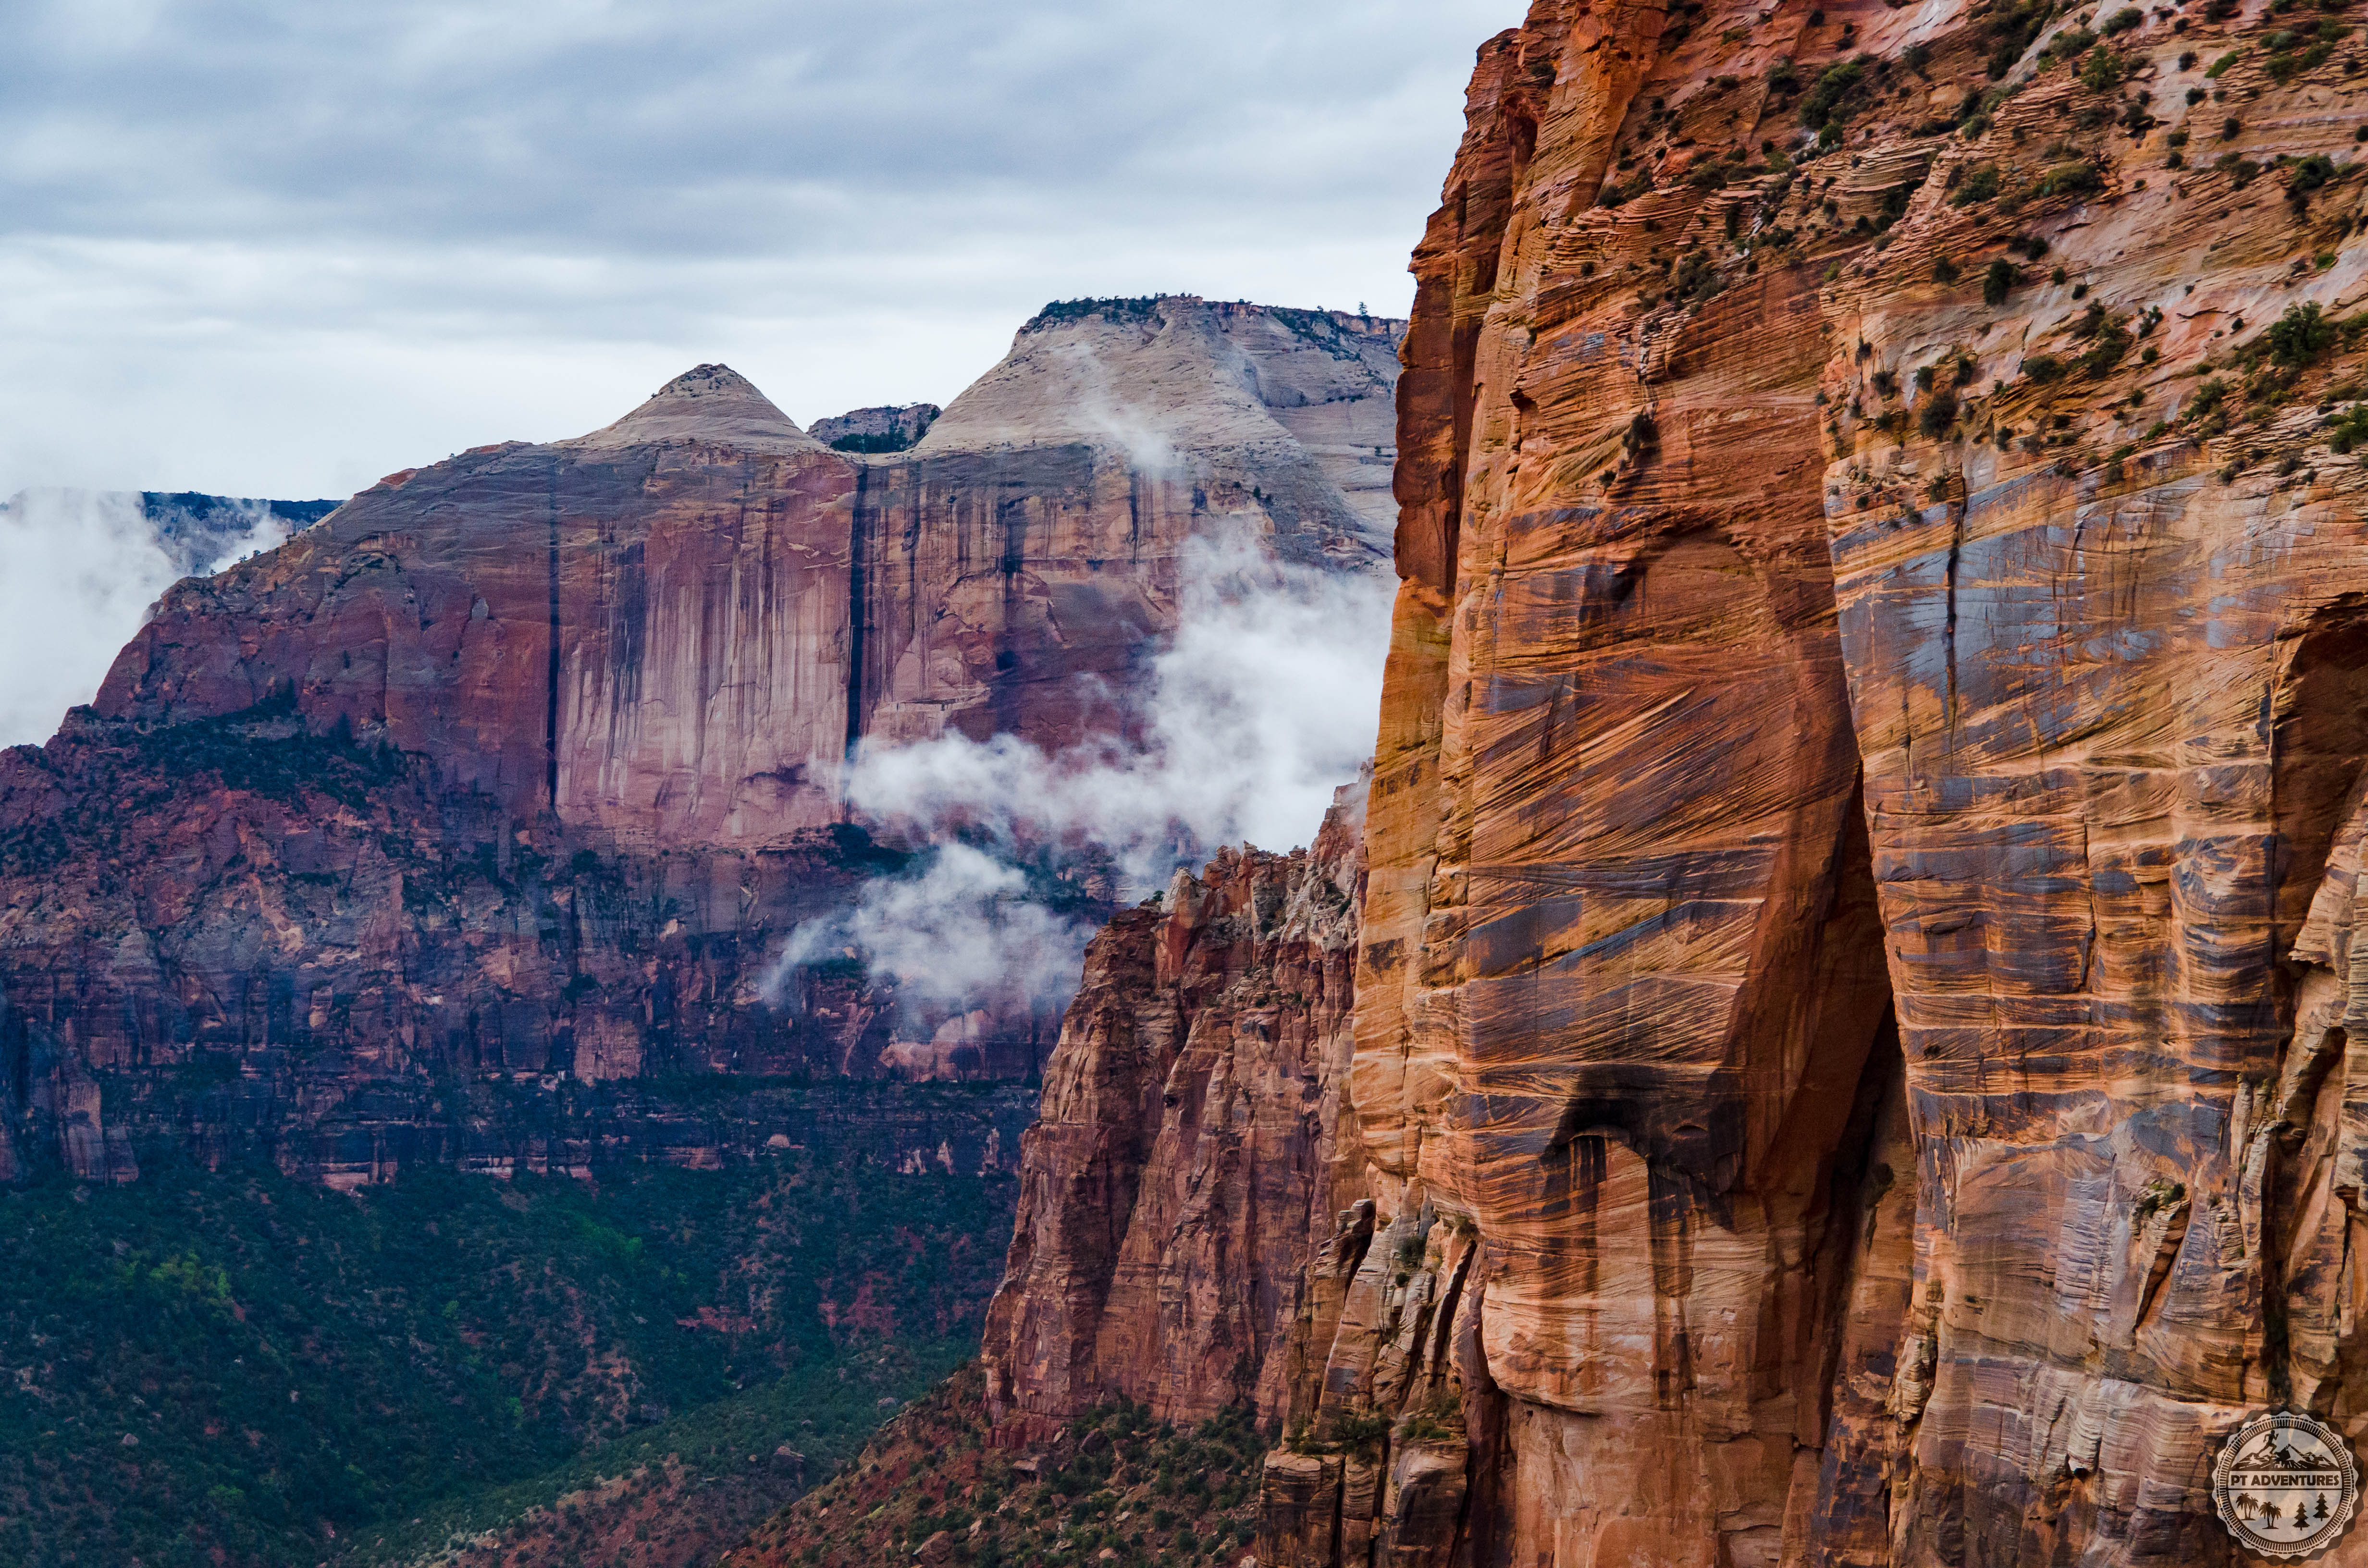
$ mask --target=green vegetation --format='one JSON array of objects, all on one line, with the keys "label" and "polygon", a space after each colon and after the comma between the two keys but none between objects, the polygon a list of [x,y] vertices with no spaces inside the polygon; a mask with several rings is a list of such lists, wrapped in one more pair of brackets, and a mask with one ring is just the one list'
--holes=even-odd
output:
[{"label": "green vegetation", "polygon": [[[564,1176],[501,1181],[429,1168],[349,1196],[255,1169],[211,1172],[143,1152],[144,1177],[125,1188],[87,1188],[53,1176],[0,1196],[0,1566],[141,1562],[146,1568],[261,1568],[347,1555],[359,1563],[421,1530],[433,1533],[564,1489],[576,1471],[617,1472],[653,1450],[726,1449],[755,1441],[740,1429],[796,1409],[827,1449],[851,1448],[890,1398],[939,1372],[971,1339],[999,1268],[1011,1198],[1008,1183],[775,1161],[714,1173],[624,1166],[587,1182]],[[878,1347],[893,1335],[909,1353],[882,1360]]]},{"label": "green vegetation", "polygon": [[2065,194],[2087,194],[2101,188],[2102,178],[2095,164],[2089,159],[2079,158],[2057,163],[2047,168],[2032,188],[2034,197],[2044,198]]},{"label": "green vegetation", "polygon": [[2271,358],[2281,367],[2298,368],[2313,362],[2335,345],[2339,332],[2339,322],[2327,316],[2316,301],[2291,306],[2266,331],[2263,337]]},{"label": "green vegetation", "polygon": [[2368,444],[2368,402],[2353,405],[2331,423],[2327,439],[2330,449],[2340,455],[2347,455],[2363,444]]},{"label": "green vegetation", "polygon": [[2004,80],[2045,24],[2052,11],[2048,0],[2018,0],[2013,6],[1994,6],[1982,25],[1984,36],[1991,46],[1987,65],[1987,75],[1993,80]]},{"label": "green vegetation", "polygon": [[1864,103],[1871,85],[1869,64],[1864,56],[1831,64],[1821,74],[1803,101],[1798,114],[1802,124],[1820,132],[1820,142],[1829,145],[1839,141],[1841,129]]},{"label": "green vegetation", "polygon": [[1099,316],[1118,324],[1142,324],[1159,318],[1164,296],[1073,300],[1050,302],[1019,329],[1024,334],[1061,323]]},{"label": "green vegetation", "polygon": [[880,433],[855,432],[838,437],[827,443],[833,449],[858,454],[888,454],[910,449],[926,431],[925,427],[920,431],[894,430]]},{"label": "green vegetation", "polygon": [[2081,85],[2091,92],[2106,93],[2118,86],[2129,74],[2129,62],[2109,47],[2100,43],[2084,58],[2078,74]]},{"label": "green vegetation", "polygon": [[1967,167],[1958,179],[1951,197],[1951,205],[1961,207],[1990,200],[1996,198],[2000,188],[2000,175],[1996,164],[1987,162]]},{"label": "green vegetation", "polygon": [[1048,1449],[1018,1468],[1010,1452],[985,1449],[980,1373],[970,1367],[891,1424],[854,1468],[801,1500],[754,1532],[747,1549],[724,1560],[733,1567],[798,1563],[834,1568],[913,1561],[917,1549],[943,1532],[942,1560],[963,1568],[1064,1568],[1110,1560],[1123,1566],[1236,1562],[1255,1540],[1258,1486],[1267,1444],[1247,1412],[1236,1406],[1188,1429],[1153,1421],[1145,1407],[1121,1400],[1097,1405],[1071,1423]]},{"label": "green vegetation", "polygon": [[2289,168],[2287,185],[2288,199],[2298,209],[2305,208],[2311,196],[2338,177],[2339,168],[2326,154],[2312,154],[2298,161]]},{"label": "green vegetation", "polygon": [[2004,304],[2017,278],[2017,271],[2010,263],[2002,257],[1991,260],[1985,272],[1983,282],[1983,297],[1986,304],[1994,307]]},{"label": "green vegetation", "polygon": [[2270,51],[2263,63],[2265,72],[2280,85],[2289,83],[2296,74],[2322,64],[2329,58],[2335,44],[2349,34],[2350,28],[2332,17],[2321,21],[2315,30],[2281,29],[2271,34],[2262,41]]}]

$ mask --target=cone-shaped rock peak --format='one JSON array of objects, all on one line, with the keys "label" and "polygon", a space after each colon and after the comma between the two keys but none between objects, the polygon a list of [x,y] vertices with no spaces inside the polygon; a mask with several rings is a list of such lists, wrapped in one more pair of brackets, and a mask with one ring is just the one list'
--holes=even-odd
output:
[{"label": "cone-shaped rock peak", "polygon": [[570,444],[598,449],[689,441],[705,442],[759,451],[822,449],[822,444],[806,434],[747,380],[723,364],[702,364],[673,379],[629,415],[610,425]]}]

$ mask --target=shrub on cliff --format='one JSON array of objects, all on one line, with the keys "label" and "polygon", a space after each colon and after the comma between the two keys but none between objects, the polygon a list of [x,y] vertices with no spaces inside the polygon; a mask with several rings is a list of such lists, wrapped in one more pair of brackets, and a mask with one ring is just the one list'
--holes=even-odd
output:
[{"label": "shrub on cliff", "polygon": [[2313,301],[2290,306],[2265,332],[2265,340],[2272,360],[2283,367],[2301,367],[2312,362],[2334,346],[2338,334],[2338,323],[2325,315],[2321,306]]},{"label": "shrub on cliff", "polygon": [[2368,403],[2356,404],[2332,422],[2328,439],[2330,449],[2339,455],[2347,455],[2362,445],[2368,444]]},{"label": "shrub on cliff", "polygon": [[2004,303],[2017,279],[2017,273],[2012,265],[2001,257],[1991,260],[1985,272],[1983,282],[1983,297],[1986,304],[1994,307]]},{"label": "shrub on cliff", "polygon": [[2129,74],[2128,64],[2118,53],[2106,45],[2099,44],[2085,58],[2079,70],[2079,80],[2089,91],[2099,93],[2110,92],[2123,82]]},{"label": "shrub on cliff", "polygon": [[2287,199],[2299,210],[2306,208],[2311,196],[2339,176],[2337,165],[2324,154],[2313,154],[2299,161],[2289,169],[2287,180]]},{"label": "shrub on cliff", "polygon": [[2013,6],[1995,6],[1982,23],[1983,35],[1990,46],[1986,72],[1992,80],[2002,80],[2009,74],[2050,16],[2050,8],[2045,0],[2019,0]]},{"label": "shrub on cliff", "polygon": [[2060,162],[2049,167],[2033,186],[2033,196],[2043,198],[2069,194],[2088,194],[2100,189],[2102,185],[2101,174],[2093,161],[2084,158]]},{"label": "shrub on cliff", "polygon": [[1935,438],[1941,437],[1955,424],[1960,409],[1959,400],[1952,390],[1943,387],[1931,391],[1920,400],[1918,407],[1918,428],[1925,437]]},{"label": "shrub on cliff", "polygon": [[1994,163],[1982,163],[1969,167],[1964,170],[1951,196],[1951,204],[1959,208],[1993,199],[1999,193],[2001,175]]},{"label": "shrub on cliff", "polygon": [[1825,70],[1804,97],[1798,113],[1802,124],[1820,132],[1820,141],[1829,143],[1839,140],[1840,128],[1861,107],[1868,88],[1870,74],[1867,62],[1862,57],[1835,63]]}]

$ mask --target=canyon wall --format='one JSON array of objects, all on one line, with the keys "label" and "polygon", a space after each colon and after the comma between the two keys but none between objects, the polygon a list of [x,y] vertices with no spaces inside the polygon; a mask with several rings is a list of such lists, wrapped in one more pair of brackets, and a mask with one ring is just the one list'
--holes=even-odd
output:
[{"label": "canyon wall", "polygon": [[[1539,4],[1480,51],[1460,153],[1421,246],[1399,399],[1398,607],[1370,798],[1349,1068],[1316,1080],[1336,1132],[1314,1157],[1372,1205],[1304,1251],[1301,1299],[1336,1298],[1288,1390],[1254,1393],[1288,1435],[1267,1466],[1263,1564],[2206,1563],[2235,1560],[2209,1497],[2212,1454],[2245,1414],[2287,1403],[2364,1435],[2353,915],[2368,790],[2368,493],[2367,256],[2354,128],[2368,125],[2368,68],[2354,11],[2223,1],[2148,10],[2019,4]],[[998,1324],[1036,1325],[1016,1358],[989,1344],[1013,1410],[1064,1415],[1116,1389],[1181,1416],[1198,1408],[1155,1353],[1187,1290],[1126,1306],[1110,1286],[1138,1204],[1182,1167],[1144,1159],[1170,1116],[1133,1090],[1092,1099],[1087,1064],[1133,1060],[1071,1017],[1080,1087],[1049,1098]],[[1223,1229],[1163,1218],[1162,1257],[1190,1258]]]},{"label": "canyon wall", "polygon": [[1036,1441],[1084,1407],[1114,1393],[1148,1405],[1166,1420],[1200,1421],[1238,1403],[1278,1420],[1329,1342],[1340,1299],[1303,1266],[1338,1232],[1371,1233],[1357,1133],[1338,1092],[1348,1069],[1349,991],[1361,879],[1362,785],[1345,788],[1311,848],[1282,855],[1227,849],[1198,877],[1179,870],[1159,901],[1119,915],[1095,940],[1046,1074],[1039,1120],[1022,1142],[1022,1187],[1005,1282],[990,1308],[983,1351],[986,1404],[1007,1447]]},{"label": "canyon wall", "polygon": [[[1019,993],[928,1012],[900,1007],[854,960],[778,966],[786,936],[913,863],[850,822],[846,773],[857,751],[955,734],[1060,747],[1138,726],[1153,661],[1176,627],[1178,585],[1194,540],[1235,538],[1269,555],[1355,571],[1383,557],[1398,323],[1170,298],[1055,305],[1020,330],[1009,358],[949,407],[910,451],[842,454],[810,437],[728,368],[700,366],[611,426],[568,442],[494,444],[385,479],[277,551],[176,588],[48,746],[0,753],[0,1155],[17,1165],[51,1149],[85,1176],[131,1175],[142,1138],[252,1151],[339,1181],[369,1176],[407,1157],[542,1161],[599,1138],[559,1100],[578,1086],[637,1083],[663,1101],[693,1084],[837,1077],[1020,1080],[1042,1068],[1058,1012]],[[964,1116],[933,1137],[899,1126],[882,1151],[947,1143],[983,1159],[984,1130]],[[1110,889],[1091,876],[1058,891],[1080,915],[1108,913]],[[569,1127],[533,1142],[503,1131],[520,1122]]]}]

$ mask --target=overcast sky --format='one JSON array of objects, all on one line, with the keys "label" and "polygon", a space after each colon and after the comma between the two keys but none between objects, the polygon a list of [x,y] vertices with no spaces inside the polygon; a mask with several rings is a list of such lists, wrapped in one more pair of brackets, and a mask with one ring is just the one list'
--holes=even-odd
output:
[{"label": "overcast sky", "polygon": [[728,361],[801,422],[874,402],[947,401],[1002,354],[1015,327],[1047,299],[1166,291],[1403,313],[1412,294],[1404,266],[1452,158],[1474,49],[1521,15],[1521,0],[0,0],[0,496],[28,483],[184,489],[285,497],[347,494],[388,472],[488,440],[560,438],[603,425],[694,362]]}]

